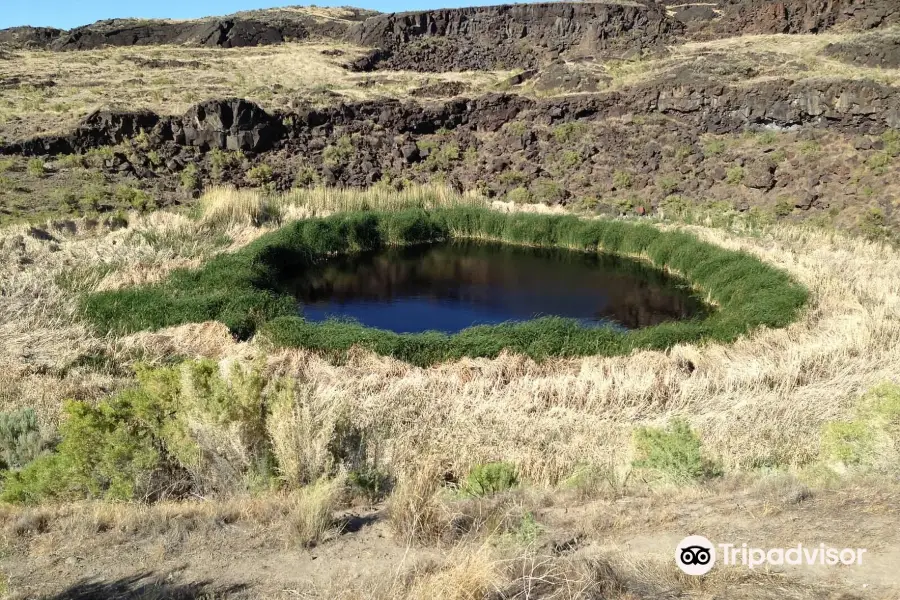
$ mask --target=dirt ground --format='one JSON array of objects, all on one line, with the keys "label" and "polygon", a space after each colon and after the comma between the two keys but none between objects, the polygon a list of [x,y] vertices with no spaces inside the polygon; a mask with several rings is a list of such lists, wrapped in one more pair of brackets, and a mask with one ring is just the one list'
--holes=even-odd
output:
[{"label": "dirt ground", "polygon": [[[519,491],[508,502],[534,516],[534,535],[512,536],[485,530],[461,540],[431,545],[410,544],[393,533],[384,504],[335,515],[335,527],[324,542],[313,548],[299,548],[284,535],[289,525],[276,507],[264,518],[256,506],[253,518],[229,517],[229,509],[204,507],[153,508],[135,516],[133,506],[100,518],[102,507],[84,505],[53,514],[51,509],[19,509],[7,513],[2,568],[8,579],[8,598],[232,597],[275,598],[345,597],[348,590],[362,590],[357,597],[365,597],[387,583],[452,561],[490,545],[499,555],[520,554],[552,560],[610,561],[628,589],[626,598],[899,598],[900,590],[900,505],[896,501],[900,483],[862,479],[809,488],[792,476],[777,475],[751,481],[730,479],[708,487],[658,488],[580,500],[570,491],[554,492]],[[672,553],[682,537],[701,534],[714,542],[766,548],[808,546],[866,548],[862,565],[831,567],[821,565],[759,568],[717,566],[709,575],[695,579],[676,572]],[[601,597],[537,595],[531,597]]]}]

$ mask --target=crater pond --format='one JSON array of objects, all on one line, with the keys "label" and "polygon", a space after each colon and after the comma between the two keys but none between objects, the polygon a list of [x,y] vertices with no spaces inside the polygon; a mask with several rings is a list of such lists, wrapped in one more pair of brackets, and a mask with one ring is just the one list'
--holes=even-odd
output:
[{"label": "crater pond", "polygon": [[665,322],[705,316],[705,305],[684,282],[635,260],[570,250],[523,247],[505,244],[460,240],[445,243],[387,248],[374,252],[344,255],[327,259],[283,284],[298,300],[298,312],[307,320],[317,322],[333,319],[354,320],[366,326],[401,333],[436,331],[453,334],[474,325],[493,325],[550,316],[574,319],[589,327],[609,326],[622,330],[642,328]]}]

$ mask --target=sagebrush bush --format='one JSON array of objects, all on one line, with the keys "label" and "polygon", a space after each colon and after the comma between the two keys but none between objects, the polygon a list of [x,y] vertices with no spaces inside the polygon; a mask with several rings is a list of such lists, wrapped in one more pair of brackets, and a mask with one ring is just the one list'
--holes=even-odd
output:
[{"label": "sagebrush bush", "polygon": [[822,429],[820,448],[821,459],[827,464],[841,468],[851,468],[896,473],[900,468],[900,385],[885,383],[872,389],[860,399],[853,419],[826,423]]},{"label": "sagebrush bush", "polygon": [[42,436],[35,411],[30,408],[22,408],[9,412],[0,412],[0,469],[20,469],[37,458],[47,450],[47,444]]},{"label": "sagebrush bush", "polygon": [[479,497],[491,495],[517,487],[519,483],[518,473],[514,465],[506,462],[493,462],[475,466],[468,474],[461,490],[468,495]]},{"label": "sagebrush bush", "polygon": [[650,469],[666,475],[679,482],[693,481],[721,475],[721,470],[715,463],[704,457],[702,450],[702,442],[698,434],[694,432],[686,421],[675,420],[665,429],[650,427],[640,428],[634,432],[633,440],[636,457],[632,465],[638,468]]}]

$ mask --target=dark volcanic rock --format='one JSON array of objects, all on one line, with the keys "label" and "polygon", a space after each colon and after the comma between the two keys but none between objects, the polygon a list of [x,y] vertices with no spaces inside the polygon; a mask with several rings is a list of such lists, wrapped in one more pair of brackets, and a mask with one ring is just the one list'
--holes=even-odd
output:
[{"label": "dark volcanic rock", "polygon": [[348,34],[349,40],[360,45],[379,48],[384,55],[373,67],[422,71],[437,71],[529,67],[537,66],[540,58],[576,48],[592,55],[620,55],[630,49],[661,45],[682,31],[684,27],[655,4],[647,6],[624,4],[584,3],[538,3],[437,10],[379,15],[354,26]]},{"label": "dark volcanic rock", "polygon": [[41,48],[45,47],[54,39],[64,32],[59,29],[40,27],[21,26],[0,30],[0,45],[5,45],[14,48]]},{"label": "dark volcanic rock", "polygon": [[176,143],[198,147],[204,150],[213,149],[223,149],[259,152],[269,150],[283,134],[281,124],[255,104],[241,99],[229,99],[208,101],[193,107],[180,121],[172,122],[172,136]]},{"label": "dark volcanic rock", "polygon": [[889,68],[900,68],[900,33],[893,31],[868,34],[843,42],[828,44],[823,51],[827,55],[849,63],[863,66]]}]

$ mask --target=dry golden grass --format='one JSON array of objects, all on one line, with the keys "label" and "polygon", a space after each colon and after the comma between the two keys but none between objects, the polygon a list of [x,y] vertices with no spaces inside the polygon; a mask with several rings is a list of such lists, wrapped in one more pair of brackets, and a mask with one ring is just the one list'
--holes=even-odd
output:
[{"label": "dry golden grass", "polygon": [[[151,362],[173,354],[245,360],[264,354],[268,376],[285,376],[303,381],[310,410],[352,415],[353,424],[372,439],[372,445],[387,464],[400,468],[435,456],[446,470],[464,474],[473,464],[502,459],[516,463],[525,479],[541,484],[564,481],[582,464],[622,467],[630,463],[630,439],[635,426],[664,424],[674,417],[687,418],[700,433],[707,451],[730,469],[764,465],[801,465],[818,457],[820,430],[824,422],[849,416],[858,396],[877,383],[898,377],[900,361],[900,253],[891,248],[816,230],[786,227],[743,233],[696,226],[686,228],[707,241],[752,253],[792,273],[813,292],[809,308],[798,322],[783,330],[757,332],[731,345],[679,346],[665,352],[645,351],[622,357],[549,360],[540,364],[508,353],[494,360],[468,359],[424,369],[362,351],[354,352],[346,364],[336,365],[302,349],[272,351],[258,341],[236,344],[220,327],[195,325],[120,339],[96,339],[76,318],[74,292],[137,280],[132,272],[164,273],[168,267],[223,249],[196,247],[208,225],[163,213],[136,219],[130,229],[96,234],[60,234],[57,242],[38,241],[19,227],[2,233],[0,277],[0,331],[6,341],[0,352],[4,382],[1,409],[25,405],[36,406],[43,423],[55,424],[63,394],[76,387],[83,397],[96,398],[128,380],[86,369],[63,369],[81,354],[102,351],[125,365],[138,356]],[[253,227],[235,218],[225,231],[236,248],[275,226]],[[346,197],[320,191],[307,193],[321,202],[316,211],[346,206]],[[172,243],[149,243],[146,231],[157,232]],[[356,192],[353,202],[381,192]],[[97,263],[108,263],[102,273],[92,270]],[[64,274],[71,283],[61,287]]]},{"label": "dry golden grass", "polygon": [[[828,44],[851,41],[866,34],[828,32],[817,34],[794,34],[750,35],[699,42],[692,42],[670,47],[667,55],[661,58],[609,63],[604,66],[612,77],[611,87],[617,89],[648,82],[672,72],[688,69],[692,75],[705,75],[719,81],[727,81],[739,85],[750,85],[765,81],[787,78],[797,80],[814,78],[852,80],[869,79],[890,85],[900,83],[900,69],[875,68],[849,64],[825,55],[823,51]],[[892,35],[892,30],[886,29],[870,35]]]},{"label": "dry golden grass", "polygon": [[[298,101],[320,105],[333,104],[336,100],[353,101],[377,98],[406,98],[412,90],[426,83],[421,74],[409,72],[352,73],[340,66],[364,53],[364,49],[335,42],[306,42],[254,48],[214,49],[163,46],[148,48],[109,48],[81,52],[11,51],[8,59],[0,61],[0,80],[21,81],[18,86],[4,86],[0,91],[0,134],[9,139],[45,132],[67,130],[92,110],[103,107],[134,109],[146,108],[164,114],[181,114],[194,104],[207,99],[238,96],[257,103],[268,110],[289,109]],[[490,89],[510,74],[506,72],[462,72],[430,75],[433,82],[460,81],[469,84],[473,93]],[[323,56],[323,50],[341,50],[341,56]],[[161,67],[147,66],[146,60],[160,61]],[[44,86],[50,80],[56,85]]]}]

